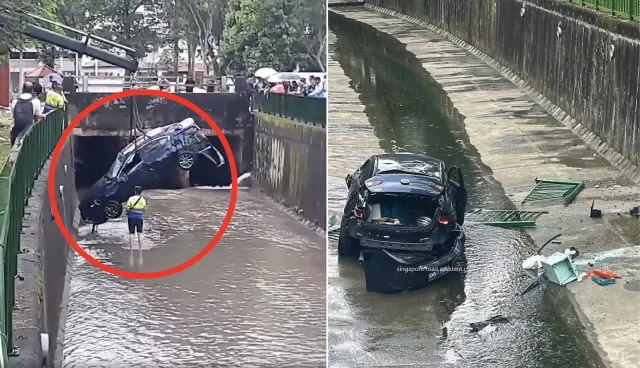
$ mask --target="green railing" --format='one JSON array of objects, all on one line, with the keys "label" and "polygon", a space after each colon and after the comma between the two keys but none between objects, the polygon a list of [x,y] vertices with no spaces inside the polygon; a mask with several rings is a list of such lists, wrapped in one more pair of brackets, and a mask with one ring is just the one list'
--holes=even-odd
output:
[{"label": "green railing", "polygon": [[640,19],[640,0],[569,0],[569,2],[576,4],[580,4],[583,6],[593,8],[598,11],[605,12],[632,20],[636,20]]},{"label": "green railing", "polygon": [[298,120],[305,123],[322,126],[326,126],[326,98],[305,97],[301,96],[277,94],[270,94],[264,95],[260,94],[252,95],[252,102],[253,110],[279,116]]},{"label": "green railing", "polygon": [[12,329],[13,325],[12,320],[15,301],[15,278],[17,274],[17,257],[20,247],[20,236],[22,229],[22,222],[26,206],[34,184],[44,164],[48,159],[67,124],[67,118],[66,111],[58,109],[47,114],[45,119],[29,128],[25,133],[21,141],[17,141],[9,156],[0,169],[0,242],[3,271],[0,276],[4,278],[0,284],[4,286],[3,301],[0,305],[1,330],[2,338],[1,346],[0,367],[8,367],[8,355],[13,350]]}]

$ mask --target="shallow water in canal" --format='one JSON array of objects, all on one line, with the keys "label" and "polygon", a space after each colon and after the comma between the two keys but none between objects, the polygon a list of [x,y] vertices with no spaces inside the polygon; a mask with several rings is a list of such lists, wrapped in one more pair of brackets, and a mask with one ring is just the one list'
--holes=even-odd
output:
[{"label": "shallow water in canal", "polygon": [[[324,286],[326,281],[325,260],[326,251],[324,237],[304,226],[259,194],[240,190],[234,216],[223,238],[207,256],[190,268],[175,275],[160,279],[142,280],[123,279],[106,273],[76,256],[71,288],[70,307],[65,336],[64,367],[201,367],[224,366],[322,366],[326,365],[325,340],[326,323]],[[200,251],[211,238],[221,223],[228,205],[229,191],[191,188],[178,191],[149,191],[144,193],[148,201],[148,214],[145,225],[146,240],[141,260],[136,249],[130,259],[125,222],[111,222],[99,226],[97,234],[90,234],[91,226],[80,228],[79,243],[98,260],[125,270],[146,272],[169,268],[185,261]]]},{"label": "shallow water in canal", "polygon": [[[365,292],[364,272],[355,259],[338,259],[336,244],[331,240],[329,248],[329,366],[368,366],[399,365],[485,367],[586,367],[597,366],[580,333],[578,321],[565,318],[565,306],[556,304],[554,293],[549,289],[535,291],[522,297],[516,296],[531,280],[521,271],[521,261],[536,251],[534,243],[524,232],[466,224],[467,242],[465,272],[448,275],[421,290],[390,295]],[[451,105],[446,96],[415,59],[396,42],[360,25],[330,21],[332,34],[329,39],[330,59],[338,62],[359,98],[371,126],[343,124],[334,127],[329,123],[329,160],[347,160],[348,154],[337,151],[340,141],[350,136],[375,137],[381,150],[387,152],[417,152],[443,159],[449,166],[455,165],[463,170],[470,201],[467,208],[508,209],[512,208],[500,185],[492,179],[490,169],[482,165],[479,155],[464,133],[464,119]],[[344,176],[350,172],[335,170],[329,180],[329,215],[340,215],[346,194]],[[487,335],[470,332],[469,323],[483,320],[498,314],[511,319]],[[361,165],[344,162],[332,167],[356,167]],[[342,87],[333,83],[330,98]],[[355,146],[358,156],[367,153]]]}]

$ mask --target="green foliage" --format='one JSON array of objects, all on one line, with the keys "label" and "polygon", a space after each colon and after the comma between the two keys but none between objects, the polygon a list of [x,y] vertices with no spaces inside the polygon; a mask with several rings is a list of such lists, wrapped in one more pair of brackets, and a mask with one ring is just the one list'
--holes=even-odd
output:
[{"label": "green foliage", "polygon": [[304,69],[325,69],[324,48],[326,30],[325,21],[326,8],[323,2],[315,0],[232,0],[227,11],[221,47],[224,59],[224,66],[230,74],[249,74],[262,67],[269,67],[279,70],[293,69],[297,63]]},{"label": "green foliage", "polygon": [[[72,0],[74,4],[58,11],[58,17],[62,23],[67,25],[98,36],[133,48],[137,50],[136,56],[140,58],[160,45],[165,37],[168,27],[163,18],[162,10],[165,5],[166,1],[162,0]],[[135,11],[143,5],[146,13],[142,14]]]},{"label": "green foliage", "polygon": [[[57,11],[64,6],[64,0],[0,0],[0,14],[6,17],[0,21],[0,49],[4,49],[7,47],[16,48],[20,48],[24,45],[37,47],[38,43],[26,39],[21,35],[20,31],[24,24],[28,22],[32,24],[39,23],[26,16],[27,13],[34,14],[50,20],[55,20]],[[38,24],[51,29],[52,27],[47,24]]]}]

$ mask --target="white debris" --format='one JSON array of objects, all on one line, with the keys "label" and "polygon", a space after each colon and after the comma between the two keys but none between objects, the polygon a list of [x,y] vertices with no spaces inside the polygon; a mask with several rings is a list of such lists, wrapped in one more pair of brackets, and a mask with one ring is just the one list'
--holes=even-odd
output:
[{"label": "white debris", "polygon": [[488,325],[488,326],[480,330],[478,333],[481,337],[485,337],[490,334],[498,328],[494,325]]},{"label": "white debris", "polygon": [[542,262],[545,258],[544,256],[540,255],[535,255],[533,256],[528,258],[522,262],[522,268],[528,270],[536,270],[540,268],[542,268]]},{"label": "white debris", "polygon": [[583,272],[578,276],[577,281],[577,282],[581,282],[582,280],[587,274],[586,272]]}]

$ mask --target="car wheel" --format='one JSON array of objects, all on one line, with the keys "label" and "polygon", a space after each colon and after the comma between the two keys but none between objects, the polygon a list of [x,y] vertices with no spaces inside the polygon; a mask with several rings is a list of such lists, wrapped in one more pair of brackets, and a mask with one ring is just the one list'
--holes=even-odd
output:
[{"label": "car wheel", "polygon": [[190,170],[193,166],[195,162],[195,156],[193,153],[189,152],[181,152],[178,157],[178,161],[179,167],[183,170]]},{"label": "car wheel", "polygon": [[111,200],[107,202],[104,209],[106,217],[110,219],[114,219],[120,217],[123,211],[123,208],[121,204],[116,201]]},{"label": "car wheel", "polygon": [[345,257],[354,255],[358,251],[359,245],[359,241],[349,235],[346,226],[341,226],[339,235],[338,246],[338,252],[339,256]]}]

